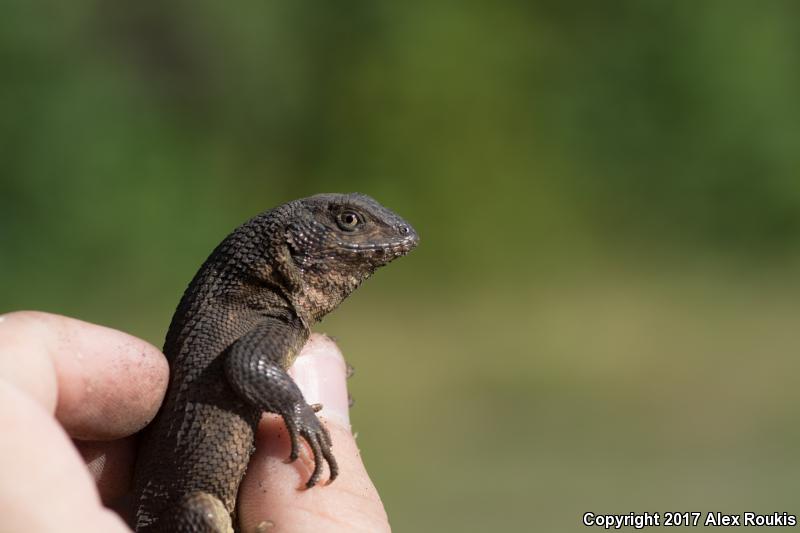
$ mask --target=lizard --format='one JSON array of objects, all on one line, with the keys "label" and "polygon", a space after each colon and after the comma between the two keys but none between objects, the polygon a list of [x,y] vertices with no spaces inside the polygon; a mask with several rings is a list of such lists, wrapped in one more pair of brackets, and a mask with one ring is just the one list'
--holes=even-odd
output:
[{"label": "lizard", "polygon": [[297,460],[303,438],[313,454],[314,469],[304,486],[309,489],[319,483],[324,462],[329,466],[329,484],[339,474],[328,431],[315,414],[322,406],[308,404],[287,370],[310,334],[310,327],[335,308],[379,267],[411,251],[419,241],[416,231],[405,220],[365,194],[321,194],[289,202],[255,216],[231,232],[210,254],[186,289],[169,326],[163,350],[170,367],[170,379],[162,407],[143,433],[134,474],[135,528],[136,532],[233,533],[237,492],[253,450],[256,427],[264,411],[281,415],[291,440],[290,462]]}]

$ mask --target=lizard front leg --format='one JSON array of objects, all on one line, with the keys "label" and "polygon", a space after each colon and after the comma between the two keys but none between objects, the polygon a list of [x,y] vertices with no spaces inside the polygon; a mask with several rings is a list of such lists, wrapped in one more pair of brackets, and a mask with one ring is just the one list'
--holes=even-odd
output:
[{"label": "lizard front leg", "polygon": [[329,433],[316,416],[319,406],[310,406],[305,400],[299,388],[286,371],[294,357],[308,338],[307,330],[275,318],[268,318],[258,323],[255,327],[232,346],[224,362],[226,376],[231,386],[242,399],[258,409],[281,415],[288,430],[291,441],[290,462],[298,458],[301,436],[307,441],[313,453],[315,464],[314,470],[306,485],[310,489],[319,481],[322,471],[323,458],[329,464],[331,482],[337,477],[338,469],[336,461],[331,451],[332,444]]}]

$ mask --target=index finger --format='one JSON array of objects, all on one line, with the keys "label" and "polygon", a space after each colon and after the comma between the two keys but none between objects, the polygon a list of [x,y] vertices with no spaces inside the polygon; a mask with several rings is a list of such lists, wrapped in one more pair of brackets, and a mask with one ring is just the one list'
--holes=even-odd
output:
[{"label": "index finger", "polygon": [[120,331],[62,316],[38,312],[24,311],[0,315],[0,377],[26,393],[49,412],[53,413],[70,436],[81,439],[106,440],[128,436],[143,428],[155,415],[164,395],[168,379],[168,365],[162,353],[149,343]]}]

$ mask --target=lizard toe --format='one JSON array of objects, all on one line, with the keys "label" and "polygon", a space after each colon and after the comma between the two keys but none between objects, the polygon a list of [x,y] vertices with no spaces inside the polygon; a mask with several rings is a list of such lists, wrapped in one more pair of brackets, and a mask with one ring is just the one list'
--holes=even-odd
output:
[{"label": "lizard toe", "polygon": [[322,448],[320,444],[319,434],[315,432],[314,434],[309,434],[305,436],[313,452],[314,465],[314,469],[310,478],[306,484],[306,488],[311,488],[317,484],[321,476],[322,471],[323,457]]}]

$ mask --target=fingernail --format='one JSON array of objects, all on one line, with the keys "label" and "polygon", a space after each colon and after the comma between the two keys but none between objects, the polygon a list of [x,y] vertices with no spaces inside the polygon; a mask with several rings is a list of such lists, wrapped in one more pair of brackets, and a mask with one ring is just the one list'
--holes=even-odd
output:
[{"label": "fingernail", "polygon": [[313,333],[288,372],[298,384],[308,404],[320,403],[324,407],[317,413],[320,417],[338,424],[346,428],[350,426],[347,388],[346,383],[346,364],[341,352],[335,342],[325,335]]}]

